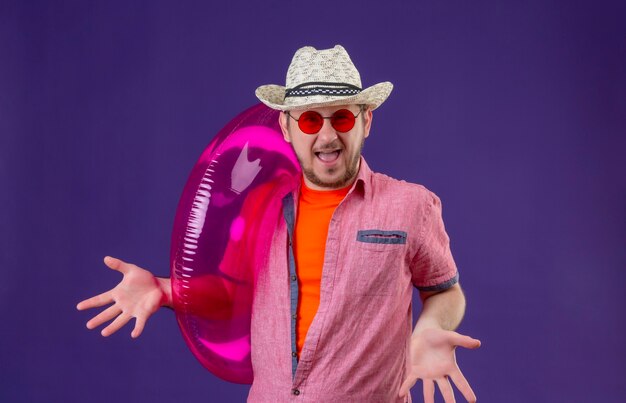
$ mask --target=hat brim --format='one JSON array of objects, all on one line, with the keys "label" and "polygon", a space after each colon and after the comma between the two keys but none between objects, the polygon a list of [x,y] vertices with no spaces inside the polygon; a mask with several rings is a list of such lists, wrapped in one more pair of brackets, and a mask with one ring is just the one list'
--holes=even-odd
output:
[{"label": "hat brim", "polygon": [[318,95],[290,98],[290,104],[285,104],[285,87],[277,85],[264,85],[257,88],[255,94],[259,100],[272,109],[284,111],[287,110],[297,110],[308,109],[327,106],[341,105],[360,104],[368,105],[372,110],[377,108],[389,97],[394,85],[390,82],[382,82],[365,89],[356,95],[345,97],[341,97],[325,95]]}]

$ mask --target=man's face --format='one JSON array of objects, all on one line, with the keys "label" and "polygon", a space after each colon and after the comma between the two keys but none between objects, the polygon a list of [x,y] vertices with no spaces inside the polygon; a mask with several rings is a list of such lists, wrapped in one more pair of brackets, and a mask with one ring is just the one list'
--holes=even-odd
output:
[{"label": "man's face", "polygon": [[[365,138],[368,137],[372,119],[372,111],[365,108],[356,119],[354,127],[349,132],[341,133],[333,128],[329,119],[325,119],[322,127],[318,133],[312,135],[302,132],[298,126],[298,122],[283,113],[280,114],[279,121],[285,140],[291,144],[302,168],[306,185],[312,189],[321,190],[339,189],[347,186],[354,181],[358,172],[361,152]],[[324,117],[329,117],[336,111],[343,109],[349,109],[356,116],[360,109],[359,105],[343,105],[308,109],[317,112]],[[292,118],[298,119],[306,110],[290,111]]]}]

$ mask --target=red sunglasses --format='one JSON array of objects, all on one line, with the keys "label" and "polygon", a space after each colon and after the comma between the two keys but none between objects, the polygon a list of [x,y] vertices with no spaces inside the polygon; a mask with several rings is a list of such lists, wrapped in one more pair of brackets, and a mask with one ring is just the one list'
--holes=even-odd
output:
[{"label": "red sunglasses", "polygon": [[297,119],[290,115],[288,111],[284,112],[298,123],[298,126],[302,132],[313,135],[319,132],[323,126],[325,119],[329,119],[332,126],[337,132],[345,133],[349,131],[354,127],[356,119],[364,109],[362,105],[359,112],[355,115],[349,109],[341,109],[336,111],[329,117],[325,117],[315,111],[307,111],[301,114],[299,118]]}]

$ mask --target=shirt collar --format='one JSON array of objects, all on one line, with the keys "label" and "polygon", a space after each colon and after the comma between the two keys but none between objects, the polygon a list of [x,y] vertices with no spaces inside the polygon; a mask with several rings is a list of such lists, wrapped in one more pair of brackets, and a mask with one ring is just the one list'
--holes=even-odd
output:
[{"label": "shirt collar", "polygon": [[371,195],[371,180],[372,172],[365,160],[361,154],[360,159],[359,170],[355,181],[349,193],[353,192],[353,191],[361,195],[362,197],[367,198]]}]

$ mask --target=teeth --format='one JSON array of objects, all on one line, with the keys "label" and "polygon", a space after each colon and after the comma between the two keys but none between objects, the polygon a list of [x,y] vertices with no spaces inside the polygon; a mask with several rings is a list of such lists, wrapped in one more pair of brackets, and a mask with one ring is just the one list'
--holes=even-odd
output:
[{"label": "teeth", "polygon": [[316,155],[325,154],[331,154],[336,152],[340,152],[342,150],[338,149],[335,149],[337,150],[325,151],[321,151],[315,152]]}]

